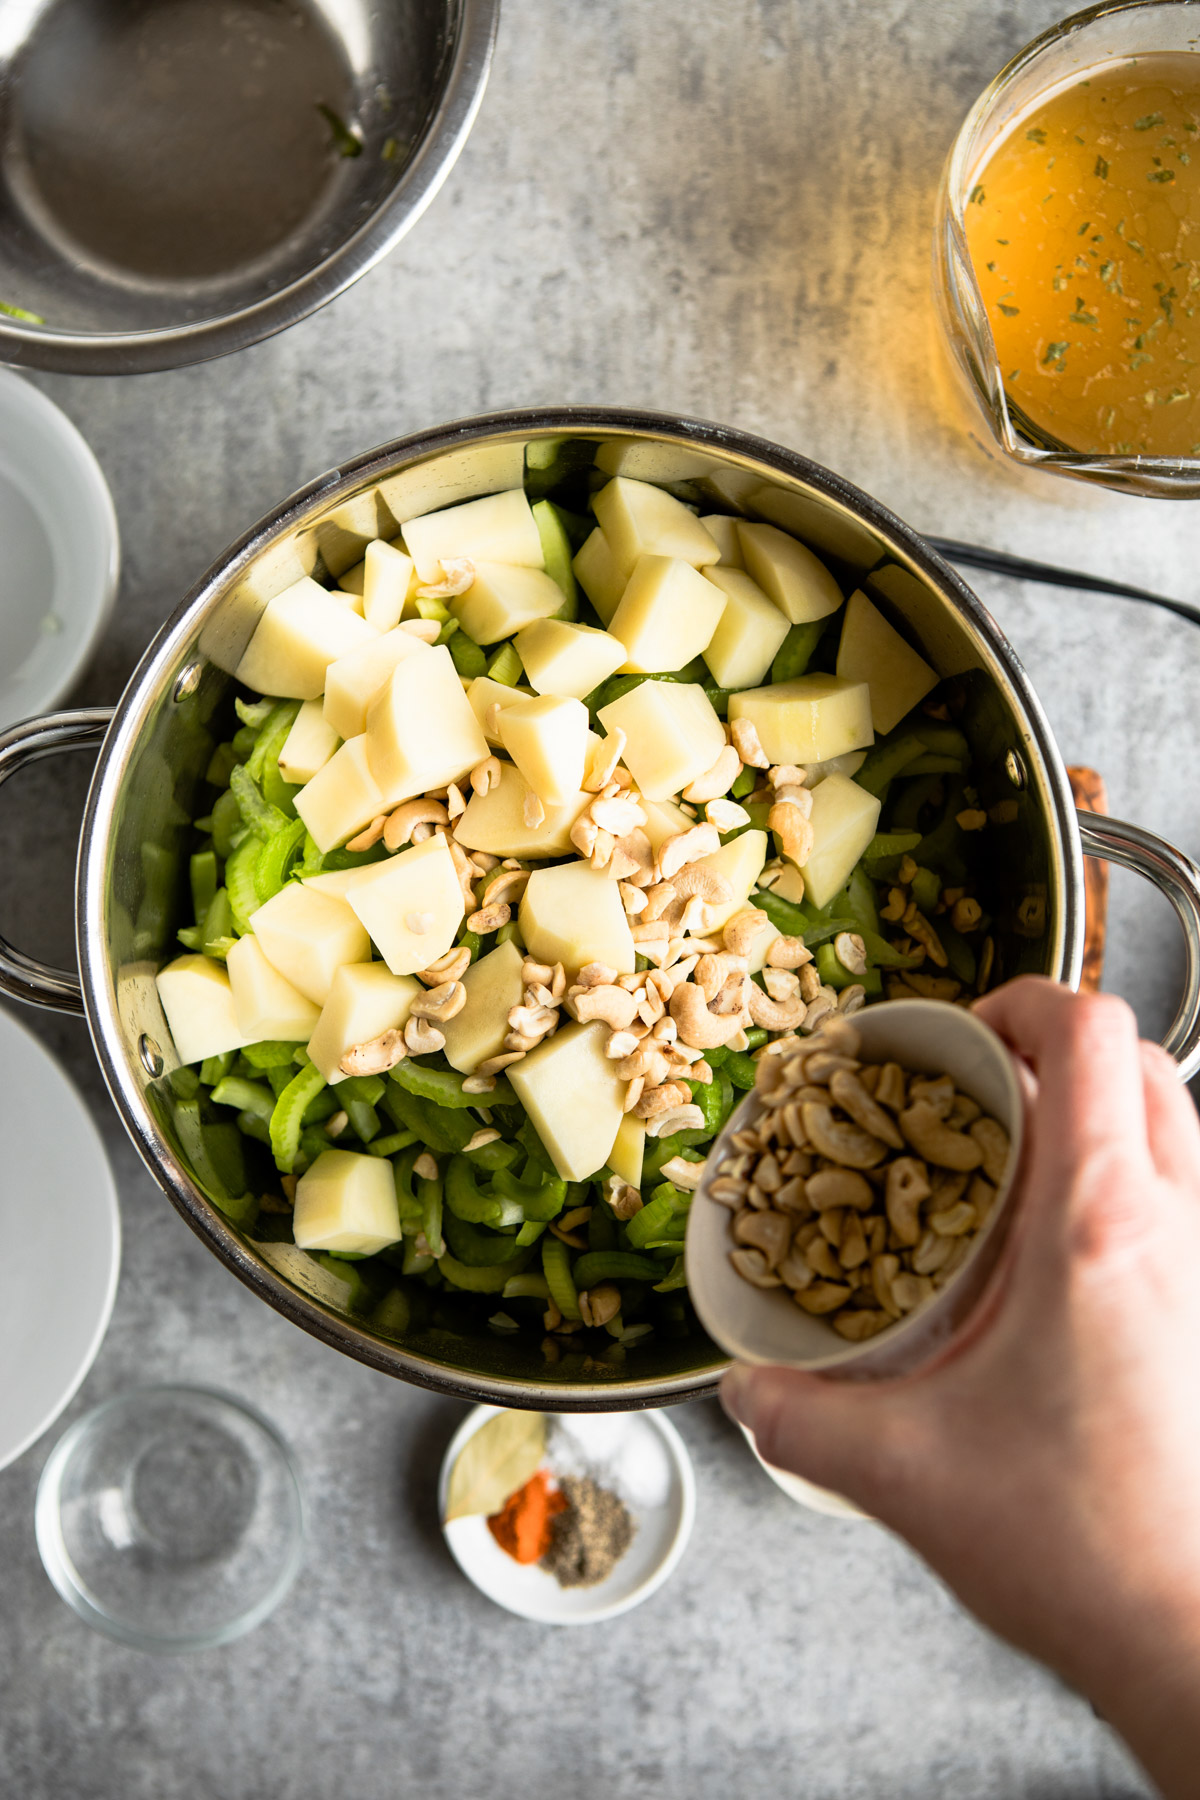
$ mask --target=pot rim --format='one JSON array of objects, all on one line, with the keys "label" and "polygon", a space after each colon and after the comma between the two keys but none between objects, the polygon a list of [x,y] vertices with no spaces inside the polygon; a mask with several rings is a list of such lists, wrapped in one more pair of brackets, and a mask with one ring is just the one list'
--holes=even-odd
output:
[{"label": "pot rim", "polygon": [[106,1085],[140,1156],[185,1220],[244,1284],[284,1316],[312,1335],[375,1369],[459,1398],[561,1412],[640,1408],[712,1396],[726,1361],[682,1375],[566,1385],[461,1372],[374,1337],[350,1318],[291,1288],[279,1274],[251,1256],[231,1226],[196,1189],[156,1124],[125,1055],[103,928],[107,848],[127,764],[169,678],[178,682],[181,660],[194,642],[199,621],[275,537],[304,526],[365,486],[411,464],[488,439],[499,441],[554,435],[629,437],[704,448],[769,474],[798,480],[866,524],[960,616],[981,657],[1020,717],[1033,763],[1027,775],[1044,796],[1053,877],[1058,893],[1052,961],[1060,979],[1077,986],[1082,958],[1081,909],[1083,856],[1069,780],[1047,720],[1015,651],[984,605],[954,570],[891,511],[841,477],[800,454],[739,430],[682,415],[597,406],[531,407],[481,415],[391,441],[347,461],[299,489],[248,530],[196,583],[156,634],[126,686],[102,745],[86,805],[77,866],[76,931],[86,1017]]}]

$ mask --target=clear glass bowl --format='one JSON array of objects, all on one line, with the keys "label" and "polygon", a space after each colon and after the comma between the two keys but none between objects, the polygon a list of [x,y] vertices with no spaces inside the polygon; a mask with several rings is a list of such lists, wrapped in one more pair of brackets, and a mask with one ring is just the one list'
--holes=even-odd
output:
[{"label": "clear glass bowl", "polygon": [[304,1539],[304,1502],[299,1476],[289,1448],[271,1424],[243,1402],[221,1393],[181,1385],[135,1389],[103,1403],[72,1426],[50,1454],[39,1483],[35,1516],[38,1550],[55,1589],[87,1623],[128,1645],[148,1650],[181,1651],[227,1643],[260,1623],[286,1593],[300,1565]]},{"label": "clear glass bowl", "polygon": [[1200,498],[1200,458],[1107,455],[1073,450],[1046,437],[1010,402],[967,244],[964,211],[980,170],[997,141],[1016,119],[1052,89],[1110,61],[1163,52],[1196,52],[1197,16],[1193,0],[1106,0],[1059,23],[1028,44],[995,78],[972,107],[954,143],[941,182],[934,241],[934,284],[947,348],[975,403],[982,411],[999,447],[1018,462],[1135,494],[1172,498]]}]

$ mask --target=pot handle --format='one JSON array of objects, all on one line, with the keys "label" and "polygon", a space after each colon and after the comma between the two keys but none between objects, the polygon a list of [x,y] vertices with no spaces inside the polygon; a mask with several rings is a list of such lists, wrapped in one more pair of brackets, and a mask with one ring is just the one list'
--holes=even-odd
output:
[{"label": "pot handle", "polygon": [[[112,717],[112,709],[87,709],[51,714],[20,723],[0,735],[0,786],[29,764],[50,755],[99,748]],[[84,1014],[84,1007],[79,973],[51,968],[24,954],[0,935],[0,993],[24,1003],[73,1014]]]},{"label": "pot handle", "polygon": [[1163,1047],[1176,1059],[1182,1080],[1190,1080],[1200,1069],[1200,868],[1189,857],[1159,837],[1134,824],[1104,815],[1079,811],[1078,821],[1084,854],[1118,864],[1148,879],[1170,902],[1183,929],[1185,950],[1184,995],[1176,1016],[1163,1041]]}]

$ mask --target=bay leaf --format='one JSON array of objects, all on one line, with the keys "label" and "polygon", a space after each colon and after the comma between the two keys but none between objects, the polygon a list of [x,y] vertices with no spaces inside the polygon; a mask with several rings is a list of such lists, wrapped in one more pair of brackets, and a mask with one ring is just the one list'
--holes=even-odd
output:
[{"label": "bay leaf", "polygon": [[509,1498],[531,1478],[545,1457],[546,1427],[543,1414],[505,1409],[492,1417],[467,1441],[452,1467],[448,1490],[446,1522],[465,1516],[500,1512]]}]

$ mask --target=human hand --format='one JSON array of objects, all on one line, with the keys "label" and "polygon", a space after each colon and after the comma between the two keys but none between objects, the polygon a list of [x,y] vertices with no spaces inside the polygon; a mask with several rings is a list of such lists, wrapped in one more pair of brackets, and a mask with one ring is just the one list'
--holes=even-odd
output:
[{"label": "human hand", "polygon": [[1081,997],[1047,980],[1025,977],[986,997],[976,1010],[1029,1065],[1038,1083],[1030,1114],[1022,1192],[1009,1243],[989,1292],[960,1338],[929,1366],[901,1379],[851,1384],[781,1369],[736,1367],[723,1384],[724,1404],[749,1429],[766,1460],[844,1494],[905,1537],[989,1627],[1051,1665],[1094,1700],[1169,1794],[1200,1794],[1200,1123],[1171,1061],[1159,1047],[1139,1042],[1132,1012],[1115,997]]}]

